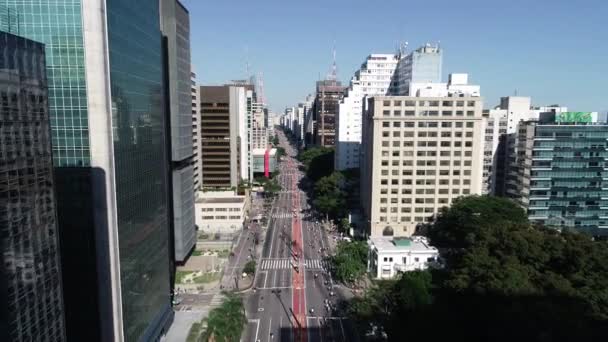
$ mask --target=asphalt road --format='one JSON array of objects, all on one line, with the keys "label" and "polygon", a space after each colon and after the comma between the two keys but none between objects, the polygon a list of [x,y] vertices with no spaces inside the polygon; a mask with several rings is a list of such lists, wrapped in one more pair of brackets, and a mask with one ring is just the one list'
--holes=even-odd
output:
[{"label": "asphalt road", "polygon": [[256,277],[254,290],[250,291],[246,299],[245,304],[248,320],[248,325],[241,341],[292,341],[296,342],[313,341],[356,341],[355,337],[350,334],[353,330],[347,321],[335,314],[332,309],[342,296],[341,288],[334,286],[324,258],[328,253],[328,237],[310,213],[305,192],[299,191],[298,184],[304,176],[297,168],[296,152],[288,143],[282,132],[278,132],[281,145],[286,149],[287,156],[281,161],[279,181],[283,189],[275,201],[269,217],[269,224]]}]

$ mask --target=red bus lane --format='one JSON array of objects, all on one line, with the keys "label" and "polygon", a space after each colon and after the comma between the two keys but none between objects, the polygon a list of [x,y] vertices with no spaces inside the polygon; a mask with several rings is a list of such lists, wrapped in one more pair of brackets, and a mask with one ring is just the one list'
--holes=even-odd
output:
[{"label": "red bus lane", "polygon": [[[291,186],[292,196],[292,222],[293,258],[294,266],[292,272],[292,300],[293,314],[295,319],[294,330],[295,341],[302,342],[307,341],[306,332],[306,316],[305,279],[304,277],[305,273],[303,261],[303,244],[302,228],[300,216],[300,201],[299,192],[297,188],[297,178],[292,175],[292,182]],[[290,160],[288,170],[295,171],[295,166]]]}]

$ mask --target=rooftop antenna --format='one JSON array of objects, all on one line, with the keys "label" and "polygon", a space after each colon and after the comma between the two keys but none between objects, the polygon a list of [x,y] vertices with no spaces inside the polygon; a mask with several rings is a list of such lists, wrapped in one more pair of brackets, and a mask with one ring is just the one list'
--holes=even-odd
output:
[{"label": "rooftop antenna", "polygon": [[440,49],[441,41],[439,40],[438,39],[437,44],[436,46],[439,51]]},{"label": "rooftop antenna", "polygon": [[514,96],[518,96],[518,91],[516,88],[514,91]]},{"label": "rooftop antenna", "polygon": [[336,55],[335,40],[334,42],[334,46],[332,51],[333,61],[331,71],[329,75],[328,76],[328,80],[333,80],[333,81],[337,80],[337,70],[336,59]]},{"label": "rooftop antenna", "polygon": [[246,61],[245,65],[246,69],[245,71],[246,75],[245,74],[245,79],[251,78],[250,70],[249,53],[248,45],[245,45],[245,53]]}]

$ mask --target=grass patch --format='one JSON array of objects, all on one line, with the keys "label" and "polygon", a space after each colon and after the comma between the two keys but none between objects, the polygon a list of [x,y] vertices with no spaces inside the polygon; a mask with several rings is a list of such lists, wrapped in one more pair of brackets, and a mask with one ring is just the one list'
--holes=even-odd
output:
[{"label": "grass patch", "polygon": [[188,271],[178,271],[180,270],[176,271],[176,275],[175,280],[176,283],[183,283],[184,278],[194,272]]},{"label": "grass patch", "polygon": [[200,256],[204,253],[203,252],[199,250],[195,250],[192,252],[192,256]]},{"label": "grass patch", "polygon": [[220,259],[221,258],[227,258],[229,256],[230,252],[228,249],[223,249],[225,250],[217,251],[217,254]]},{"label": "grass patch", "polygon": [[217,281],[220,279],[220,273],[218,272],[214,272],[212,273],[203,273],[202,275],[194,277],[193,279],[193,283],[198,284],[203,284],[212,282]]}]

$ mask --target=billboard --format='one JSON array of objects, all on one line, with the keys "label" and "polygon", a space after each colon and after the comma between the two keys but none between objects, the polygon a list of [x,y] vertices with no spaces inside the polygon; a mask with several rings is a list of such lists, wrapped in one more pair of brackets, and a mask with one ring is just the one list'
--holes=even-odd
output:
[{"label": "billboard", "polygon": [[590,123],[594,122],[598,119],[594,117],[593,112],[562,112],[560,113],[556,113],[555,122],[566,123]]}]

